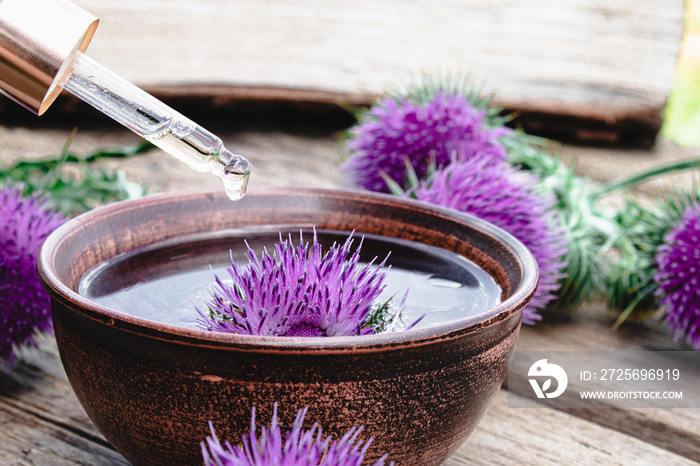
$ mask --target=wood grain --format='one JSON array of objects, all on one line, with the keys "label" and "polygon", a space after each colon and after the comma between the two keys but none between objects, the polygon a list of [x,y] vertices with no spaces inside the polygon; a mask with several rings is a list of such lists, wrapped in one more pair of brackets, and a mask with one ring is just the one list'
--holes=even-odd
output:
[{"label": "wood grain", "polygon": [[603,0],[570,0],[562,3],[543,0],[470,0],[397,2],[303,0],[299,2],[244,0],[240,1],[124,0],[117,3],[104,0],[80,0],[76,2],[102,19],[89,54],[129,79],[142,84],[212,84],[221,83],[324,90],[355,93],[382,91],[420,72],[466,73],[509,101],[535,99],[608,106],[636,102],[639,96],[664,98],[669,88],[681,32],[682,1],[678,0],[620,0],[612,4]]},{"label": "wood grain", "polygon": [[514,396],[502,390],[473,434],[442,466],[538,464],[581,465],[603,464],[607,465],[658,464],[691,465],[695,462],[635,438],[566,413],[541,407],[532,401],[527,408],[509,408],[507,396]]},{"label": "wood grain", "polygon": [[71,465],[75,464],[98,465],[115,465],[128,464],[106,441],[89,420],[68,383],[60,362],[53,337],[45,335],[39,339],[40,349],[24,350],[21,354],[22,361],[16,370],[3,376],[0,380],[0,436],[3,440],[0,449],[0,464],[15,465]]},{"label": "wood grain", "polygon": [[[609,359],[617,363],[616,367],[629,367],[632,363],[645,368],[645,362],[653,360],[646,355],[644,351],[656,351],[693,350],[688,346],[675,344],[662,328],[655,328],[640,324],[628,323],[615,332],[611,327],[613,321],[601,306],[589,305],[575,321],[563,322],[544,321],[533,327],[522,328],[518,351],[611,351]],[[657,446],[664,448],[700,462],[700,409],[666,408],[621,409],[613,407],[607,408],[561,408],[561,410],[610,428],[636,437]],[[684,366],[682,390],[688,399],[695,396],[700,378],[700,368]],[[587,385],[584,389],[618,389],[622,390],[634,388],[627,385],[615,387],[600,383]],[[615,350],[622,351],[639,352],[632,355],[633,362],[615,354]],[[519,373],[525,373],[521,367]],[[631,357],[629,352],[624,357]]]},{"label": "wood grain", "polygon": [[574,140],[612,144],[651,144],[661,124],[661,113],[670,89],[682,28],[683,0],[571,0],[556,2],[545,0],[460,0],[411,2],[359,0],[353,2],[314,0],[291,2],[280,0],[205,0],[194,2],[183,0],[75,0],[102,20],[88,53],[119,74],[168,100],[195,100],[230,109],[246,101],[312,103],[313,111],[332,111],[339,103],[366,102],[368,96],[403,86],[423,74],[467,76],[498,96],[497,103],[520,113],[520,123],[530,132]]}]

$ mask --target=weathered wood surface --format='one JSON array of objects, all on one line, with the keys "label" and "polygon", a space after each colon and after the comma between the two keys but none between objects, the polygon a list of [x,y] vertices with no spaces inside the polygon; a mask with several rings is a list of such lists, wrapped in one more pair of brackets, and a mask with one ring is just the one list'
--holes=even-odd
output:
[{"label": "weathered wood surface", "polygon": [[[579,314],[574,322],[541,322],[535,327],[523,327],[517,350],[550,352],[561,351],[605,351],[612,350],[637,352],[629,360],[630,352],[624,355],[627,359],[611,354],[610,361],[614,367],[647,367],[653,360],[645,351],[670,351],[682,349],[690,351],[690,347],[675,343],[663,330],[663,325],[656,328],[641,324],[627,323],[614,332],[611,327],[614,321],[601,306],[587,305]],[[608,408],[559,408],[565,412],[637,438],[700,462],[700,409],[664,408],[620,409],[610,402],[600,402],[598,406],[613,406]],[[691,398],[698,402],[698,384],[700,380],[700,367],[684,365],[682,369],[682,386],[673,388],[682,390],[686,399]],[[583,383],[570,378],[571,389],[598,390],[619,390],[640,389],[644,384],[606,383]],[[511,370],[522,374],[526,373],[521,366]]]},{"label": "weathered wood surface", "polygon": [[[341,132],[307,123],[293,130],[275,127],[264,129],[252,128],[239,122],[231,124],[225,119],[212,121],[203,119],[199,122],[222,138],[227,148],[248,158],[254,167],[250,186],[275,184],[329,187],[343,185],[342,176],[338,169],[343,159],[343,149],[339,139]],[[683,148],[661,139],[653,149],[629,149],[589,148],[565,145],[560,147],[560,156],[565,163],[576,166],[579,174],[591,178],[593,182],[605,182],[661,164],[699,155],[697,148]],[[195,172],[160,150],[124,162],[106,161],[109,165],[125,170],[129,178],[147,185],[154,191],[219,186],[219,181],[212,176]],[[60,126],[46,125],[48,120],[32,117],[33,127],[0,126],[0,166],[6,167],[21,158],[33,159],[58,154],[71,133],[73,121]],[[135,144],[141,139],[114,122],[96,124],[82,121],[71,146],[73,152],[86,153],[103,147]],[[682,185],[689,186],[697,177],[696,172],[690,171],[682,174],[665,176],[642,185],[636,191],[647,198],[658,196],[670,187]]]},{"label": "weathered wood surface", "polygon": [[172,101],[208,100],[216,107],[235,107],[246,101],[290,101],[330,108],[341,102],[362,102],[371,94],[404,85],[424,73],[434,75],[467,75],[498,96],[497,103],[520,112],[522,124],[531,132],[570,137],[582,141],[614,143],[650,143],[661,125],[661,112],[670,89],[682,28],[683,0],[564,0],[465,0],[408,2],[360,0],[355,2],[314,0],[291,2],[280,0],[203,0],[194,2],[183,0],[75,0],[102,20],[88,53],[119,74]]},{"label": "weathered wood surface", "polygon": [[539,407],[533,401],[530,408],[508,408],[507,392],[501,390],[485,417],[470,438],[442,466],[491,465],[539,464],[556,465],[606,465],[661,464],[672,465],[697,464],[695,461],[676,455],[638,439],[563,412]]},{"label": "weathered wood surface", "polygon": [[21,365],[11,374],[2,374],[0,381],[0,440],[0,465],[110,465],[129,464],[104,439],[89,420],[72,391],[60,364],[53,337],[46,336],[41,339],[41,351],[29,350],[23,352]]},{"label": "weathered wood surface", "polygon": [[[472,464],[689,464],[700,459],[700,409],[591,409],[509,408],[506,393],[503,389],[476,431],[445,464],[449,466]],[[20,367],[10,375],[1,374],[0,384],[0,464],[17,465],[125,464],[124,460],[104,440],[87,418],[65,379],[52,338],[42,340],[41,351],[24,352]],[[250,157],[256,168],[253,184],[299,184],[315,186],[339,186],[342,180],[337,170],[341,156],[333,134],[289,133],[272,129],[267,131],[219,131],[228,146]],[[581,349],[665,350],[676,347],[662,330],[629,324],[614,333],[610,328],[610,318],[602,307],[586,306],[572,322],[546,321],[522,331],[518,349],[547,351]],[[157,191],[219,185],[214,177],[195,173],[160,151],[130,159],[109,161],[110,165],[124,169],[131,178],[148,183]],[[32,158],[59,152],[69,133],[69,128],[28,129],[0,127],[0,159],[4,165],[20,157]],[[640,151],[605,154],[596,150],[597,165],[589,167],[591,174],[608,176],[608,168],[614,158],[615,169],[638,168],[639,160],[664,160],[684,155],[663,144],[657,153]],[[123,145],[137,142],[133,134],[111,127],[87,127],[76,135],[73,150],[84,152],[108,145]],[[568,158],[581,149],[564,148]]]}]

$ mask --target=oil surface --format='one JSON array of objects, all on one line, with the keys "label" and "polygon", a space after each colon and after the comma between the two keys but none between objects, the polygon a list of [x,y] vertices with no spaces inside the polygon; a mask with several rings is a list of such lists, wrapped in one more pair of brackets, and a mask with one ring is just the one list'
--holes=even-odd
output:
[{"label": "oil surface", "polygon": [[[86,273],[80,282],[79,293],[89,299],[117,311],[159,322],[195,329],[198,315],[194,305],[204,310],[210,297],[209,288],[214,283],[214,272],[224,281],[231,279],[225,269],[230,265],[230,257],[242,264],[246,264],[244,239],[259,255],[265,246],[271,251],[273,245],[279,241],[279,229],[242,229],[180,238],[158,244],[120,256],[98,265]],[[489,274],[468,259],[446,250],[416,243],[366,234],[361,251],[361,261],[368,262],[377,256],[379,263],[391,252],[386,264],[390,266],[385,282],[387,286],[378,301],[383,302],[393,297],[393,304],[398,306],[408,288],[409,294],[397,330],[410,324],[427,312],[426,316],[415,328],[427,327],[481,313],[501,301],[501,289]],[[334,242],[343,243],[348,233],[318,230],[317,234],[325,252]],[[291,234],[295,244],[299,243],[299,230]],[[305,231],[304,239],[310,242],[313,233]],[[356,234],[353,251],[360,242],[361,236]],[[290,231],[282,231],[285,239]]]}]

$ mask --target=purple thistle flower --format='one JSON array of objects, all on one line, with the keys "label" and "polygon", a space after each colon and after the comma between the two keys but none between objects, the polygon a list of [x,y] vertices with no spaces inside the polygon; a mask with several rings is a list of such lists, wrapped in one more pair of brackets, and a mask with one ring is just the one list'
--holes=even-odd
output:
[{"label": "purple thistle flower", "polygon": [[535,178],[504,163],[494,163],[483,155],[459,162],[455,161],[422,182],[411,192],[417,199],[471,214],[492,223],[515,236],[532,252],[538,264],[540,274],[539,285],[535,295],[523,314],[523,323],[533,324],[542,318],[537,311],[543,308],[556,297],[555,293],[560,287],[559,280],[564,277],[562,271],[566,264],[563,257],[567,250],[569,242],[566,232],[559,223],[555,206],[556,200],[553,194],[537,190]]},{"label": "purple thistle flower", "polygon": [[22,346],[36,346],[35,335],[37,331],[48,331],[52,328],[49,297],[39,282],[36,269],[37,256],[41,245],[47,236],[65,221],[64,217],[49,207],[41,194],[23,197],[23,185],[19,184],[0,189],[0,318],[2,333],[0,337],[0,361],[12,362],[16,356],[15,349]]},{"label": "purple thistle flower", "polygon": [[[358,438],[364,427],[352,428],[339,440],[335,440],[330,436],[323,438],[321,426],[314,424],[310,430],[303,430],[303,423],[308,408],[301,409],[297,414],[291,430],[287,432],[283,441],[282,433],[277,421],[277,403],[275,403],[270,428],[262,428],[258,439],[255,418],[255,408],[253,406],[250,433],[242,438],[242,445],[232,446],[227,440],[223,445],[217,437],[212,423],[210,422],[211,437],[200,443],[205,466],[360,466],[373,439],[363,442]],[[387,454],[376,462],[373,466],[384,466]]]},{"label": "purple thistle flower", "polygon": [[351,255],[352,234],[342,246],[335,244],[324,254],[314,232],[313,244],[304,243],[300,235],[300,245],[294,246],[291,237],[275,245],[273,254],[264,251],[260,259],[249,246],[246,256],[250,266],[243,267],[233,261],[227,271],[233,281],[229,285],[216,276],[208,312],[197,310],[202,318],[196,321],[203,330],[252,335],[290,336],[340,336],[374,334],[374,329],[365,324],[375,300],[385,288],[386,272],[381,269],[387,259],[376,267],[372,263],[363,265],[359,264],[361,244]]},{"label": "purple thistle flower", "polygon": [[666,313],[666,319],[671,330],[677,339],[685,335],[695,350],[700,350],[700,289],[697,285],[700,281],[700,205],[696,204],[686,210],[678,225],[671,229],[669,233],[664,237],[665,244],[660,245],[657,250],[655,260],[657,270],[654,276],[654,280],[658,286],[657,294]]},{"label": "purple thistle flower", "polygon": [[496,140],[511,130],[504,127],[489,129],[485,122],[486,111],[475,108],[463,94],[438,91],[431,100],[424,104],[413,103],[407,98],[383,98],[368,112],[363,120],[350,131],[350,137],[346,146],[352,155],[342,167],[354,184],[372,191],[388,192],[387,184],[382,177],[382,172],[403,186],[406,176],[406,160],[410,162],[419,177],[424,177],[432,160],[439,169],[451,162],[452,154],[456,153],[464,159],[478,154],[487,155],[490,160],[501,161],[506,160],[506,150]]}]

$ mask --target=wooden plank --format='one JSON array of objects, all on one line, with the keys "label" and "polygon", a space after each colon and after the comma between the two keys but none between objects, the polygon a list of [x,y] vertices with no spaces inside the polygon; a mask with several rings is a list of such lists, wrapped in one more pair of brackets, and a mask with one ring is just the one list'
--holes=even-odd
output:
[{"label": "wooden plank", "polygon": [[[210,96],[211,89],[187,86],[220,85],[216,93],[220,102],[237,102],[243,99],[305,99],[335,103],[351,96],[355,99],[405,84],[422,73],[465,74],[499,96],[499,103],[522,112],[523,124],[530,130],[610,143],[654,138],[671,84],[682,28],[683,0],[620,0],[612,4],[604,0],[570,0],[562,3],[543,0],[469,0],[400,2],[361,0],[354,2],[307,0],[290,3],[283,0],[252,1],[121,0],[76,0],[79,4],[102,19],[88,54],[128,79],[165,94]],[[319,90],[325,97],[309,95]]]},{"label": "wooden plank", "polygon": [[17,465],[70,465],[74,464],[105,465],[128,465],[129,463],[109,445],[88,418],[72,391],[61,366],[54,339],[45,335],[40,341],[40,350],[24,350],[21,356],[22,362],[16,370],[0,378],[0,436],[3,440],[0,447],[0,464]]},{"label": "wooden plank", "polygon": [[[228,148],[247,157],[254,167],[249,186],[272,185],[298,185],[324,187],[337,187],[343,185],[343,178],[338,169],[341,159],[337,135],[332,133],[292,134],[279,131],[237,131],[231,128],[217,128],[215,124],[212,130],[221,137]],[[215,176],[195,172],[169,155],[160,150],[125,160],[105,160],[106,165],[124,170],[129,178],[139,182],[157,192],[197,188],[221,187],[220,181]],[[0,166],[8,166],[23,158],[36,159],[59,153],[70,133],[70,127],[33,129],[0,127]],[[78,132],[71,146],[72,152],[85,153],[102,147],[135,144],[140,138],[115,124],[108,128],[88,126]]]},{"label": "wooden plank", "polygon": [[508,408],[508,396],[503,389],[497,396],[486,415],[469,439],[445,462],[445,466],[532,464],[558,464],[562,465],[585,464],[623,465],[638,464],[663,464],[670,465],[697,464],[692,461],[632,437],[560,411],[540,407],[534,402],[523,402],[531,407],[525,408]]},{"label": "wooden plank", "polygon": [[[508,100],[526,100],[543,95],[549,100],[611,105],[610,99],[633,103],[635,92],[664,95],[668,89],[681,33],[682,1],[622,0],[612,5],[602,0],[573,0],[553,3],[545,0],[468,0],[441,2],[374,2],[367,0],[352,2],[309,0],[294,3],[270,0],[265,2],[209,0],[194,3],[181,0],[126,0],[116,3],[105,0],[79,0],[75,2],[99,16],[102,21],[89,53],[127,78],[143,84],[226,83],[353,92],[379,92],[419,72],[467,72]],[[612,92],[616,87],[627,92]]]},{"label": "wooden plank", "polygon": [[85,414],[77,400],[72,395],[72,389],[66,385],[66,377],[60,362],[53,337],[44,335],[40,340],[41,350],[29,349],[23,351],[22,356],[23,364],[3,378],[0,387],[0,394],[5,405],[12,406],[18,410],[41,419],[61,425],[68,430],[80,433],[85,437],[97,439],[102,437]]},{"label": "wooden plank", "polygon": [[0,464],[11,465],[52,465],[56,466],[82,464],[94,466],[125,465],[130,464],[109,446],[104,446],[67,429],[62,428],[51,422],[6,404],[0,398],[0,436],[3,440],[0,450]]},{"label": "wooden plank", "polygon": [[[612,319],[602,306],[588,305],[579,314],[575,320],[558,322],[552,320],[540,322],[534,327],[523,327],[517,350],[550,352],[561,351],[612,351],[610,358],[615,361],[615,351],[640,351],[636,361],[620,360],[617,367],[628,367],[633,363],[643,368],[647,357],[644,351],[670,351],[682,349],[691,350],[689,346],[675,344],[672,339],[661,329],[639,324],[627,323],[616,331],[611,330]],[[638,438],[652,444],[700,462],[700,409],[674,408],[654,408],[632,409],[604,408],[559,408],[563,411]],[[700,368],[684,366],[681,391],[687,396],[695,396],[700,380]],[[517,374],[525,374],[527,369],[519,368]],[[600,389],[612,389],[600,382]],[[596,389],[592,384],[586,385],[587,389]],[[628,384],[619,389],[631,388]]]}]

